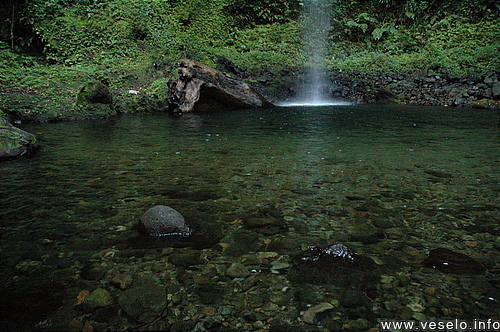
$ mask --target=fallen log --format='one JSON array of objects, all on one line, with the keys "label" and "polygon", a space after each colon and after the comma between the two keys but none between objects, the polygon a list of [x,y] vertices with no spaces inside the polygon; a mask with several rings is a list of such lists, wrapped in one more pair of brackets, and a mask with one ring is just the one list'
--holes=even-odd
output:
[{"label": "fallen log", "polygon": [[201,111],[227,109],[265,108],[274,106],[245,82],[234,78],[225,73],[216,70],[210,67],[189,59],[183,59],[179,61],[178,68],[179,78],[171,84],[171,91],[169,99],[169,111],[175,114],[180,114],[195,111]]}]

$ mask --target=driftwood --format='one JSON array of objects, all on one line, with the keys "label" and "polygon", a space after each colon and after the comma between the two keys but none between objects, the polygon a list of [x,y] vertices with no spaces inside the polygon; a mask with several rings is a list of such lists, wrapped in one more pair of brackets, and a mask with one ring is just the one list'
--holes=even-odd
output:
[{"label": "driftwood", "polygon": [[262,108],[272,107],[273,105],[246,83],[231,77],[229,75],[195,61],[187,59],[179,60],[178,68],[179,79],[173,82],[171,86],[171,92],[169,102],[169,110],[174,113],[179,114],[196,111],[227,109]]}]

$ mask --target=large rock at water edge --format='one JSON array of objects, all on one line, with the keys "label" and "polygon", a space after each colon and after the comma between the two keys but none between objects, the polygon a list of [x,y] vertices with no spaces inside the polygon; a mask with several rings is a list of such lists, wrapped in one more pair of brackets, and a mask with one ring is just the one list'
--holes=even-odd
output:
[{"label": "large rock at water edge", "polygon": [[271,107],[273,105],[243,81],[235,79],[228,75],[195,61],[187,59],[179,60],[178,68],[179,79],[172,84],[169,105],[170,111],[177,114],[194,111],[212,110],[236,108],[258,108]]},{"label": "large rock at water edge", "polygon": [[5,160],[14,159],[23,156],[28,155],[37,150],[39,146],[36,139],[35,135],[32,134],[15,127],[9,123],[6,119],[0,118],[0,161]]},{"label": "large rock at water edge", "polygon": [[183,216],[176,210],[170,207],[161,205],[158,205],[151,208],[143,214],[140,220],[140,231],[151,236],[158,237],[172,235],[191,235],[191,230],[187,225]]}]

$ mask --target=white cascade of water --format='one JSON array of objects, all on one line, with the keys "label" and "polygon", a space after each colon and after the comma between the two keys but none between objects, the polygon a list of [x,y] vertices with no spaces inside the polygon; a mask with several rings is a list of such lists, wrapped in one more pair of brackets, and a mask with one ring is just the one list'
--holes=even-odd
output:
[{"label": "white cascade of water", "polygon": [[306,57],[305,72],[299,76],[298,85],[298,92],[295,100],[282,104],[285,106],[314,106],[344,104],[331,98],[329,90],[330,86],[327,73],[327,69],[325,61],[327,54],[328,35],[330,27],[330,0],[306,0],[304,3],[304,9],[303,50]]}]

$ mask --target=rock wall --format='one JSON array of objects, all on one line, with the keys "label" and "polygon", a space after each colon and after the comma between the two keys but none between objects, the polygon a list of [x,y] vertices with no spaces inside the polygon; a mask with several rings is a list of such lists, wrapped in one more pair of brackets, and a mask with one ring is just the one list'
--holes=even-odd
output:
[{"label": "rock wall", "polygon": [[[433,66],[424,71],[410,71],[371,73],[359,73],[331,72],[329,76],[332,84],[330,90],[331,96],[337,99],[358,103],[398,103],[412,105],[472,107],[489,108],[500,108],[500,72],[490,72],[481,76],[467,76],[459,77],[452,74],[445,68]],[[296,79],[298,75],[298,71],[285,71],[283,72],[263,72],[249,78],[255,88],[270,100],[275,103],[291,100],[297,93]]]}]

